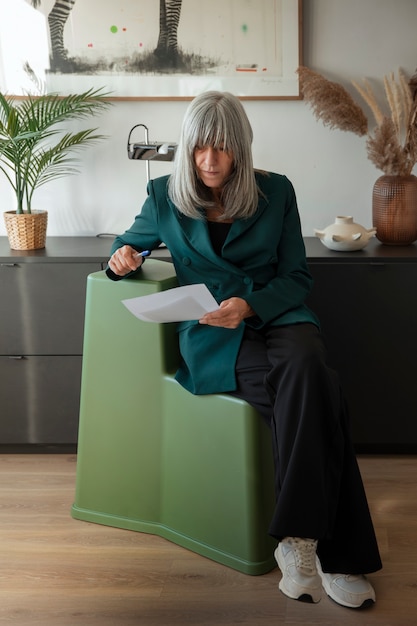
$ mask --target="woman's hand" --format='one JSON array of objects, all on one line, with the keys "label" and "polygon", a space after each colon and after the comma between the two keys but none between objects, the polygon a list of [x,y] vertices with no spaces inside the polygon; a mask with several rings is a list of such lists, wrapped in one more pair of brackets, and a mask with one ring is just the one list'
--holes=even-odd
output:
[{"label": "woman's hand", "polygon": [[124,276],[129,273],[138,269],[143,264],[143,257],[139,255],[139,253],[130,246],[124,244],[124,246],[115,251],[108,262],[110,269],[116,274],[120,276]]},{"label": "woman's hand", "polygon": [[200,324],[205,324],[213,326],[218,326],[233,329],[238,327],[245,318],[255,315],[253,310],[244,299],[237,297],[232,297],[232,298],[225,300],[220,304],[220,308],[216,311],[204,315],[199,321]]}]

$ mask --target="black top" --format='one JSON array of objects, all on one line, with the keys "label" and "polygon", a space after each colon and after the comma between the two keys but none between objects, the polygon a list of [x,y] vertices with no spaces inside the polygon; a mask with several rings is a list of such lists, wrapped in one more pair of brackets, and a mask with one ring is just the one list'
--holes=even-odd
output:
[{"label": "black top", "polygon": [[221,256],[221,251],[230,229],[232,223],[228,223],[217,221],[207,221],[209,235],[213,249],[217,255]]}]

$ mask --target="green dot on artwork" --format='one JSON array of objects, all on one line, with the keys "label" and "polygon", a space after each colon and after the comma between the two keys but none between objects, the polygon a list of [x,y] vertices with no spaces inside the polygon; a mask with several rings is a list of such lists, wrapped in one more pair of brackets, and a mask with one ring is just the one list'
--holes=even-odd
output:
[{"label": "green dot on artwork", "polygon": [[118,29],[117,26],[113,25],[110,27],[110,31],[113,33],[117,33]]},{"label": "green dot on artwork", "polygon": [[248,30],[248,26],[247,24],[243,24],[241,27],[243,33],[246,33]]}]

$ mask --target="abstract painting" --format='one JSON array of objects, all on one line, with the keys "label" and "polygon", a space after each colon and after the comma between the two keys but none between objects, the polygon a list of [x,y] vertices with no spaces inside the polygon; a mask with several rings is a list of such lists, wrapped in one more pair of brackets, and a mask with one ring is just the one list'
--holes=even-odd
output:
[{"label": "abstract painting", "polygon": [[190,99],[200,92],[209,89],[229,90],[246,99],[299,99],[297,67],[301,64],[301,0],[212,0],[208,3],[202,0],[90,0],[0,0],[0,90],[19,95],[38,90],[62,93],[78,92],[92,87],[103,88],[116,99]]}]

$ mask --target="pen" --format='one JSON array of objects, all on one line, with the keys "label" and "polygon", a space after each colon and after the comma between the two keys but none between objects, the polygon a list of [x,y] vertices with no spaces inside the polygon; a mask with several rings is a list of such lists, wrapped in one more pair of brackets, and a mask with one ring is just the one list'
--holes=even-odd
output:
[{"label": "pen", "polygon": [[137,252],[136,250],[136,256],[142,257],[146,257],[151,255],[151,251],[149,250],[144,250],[141,252]]}]

